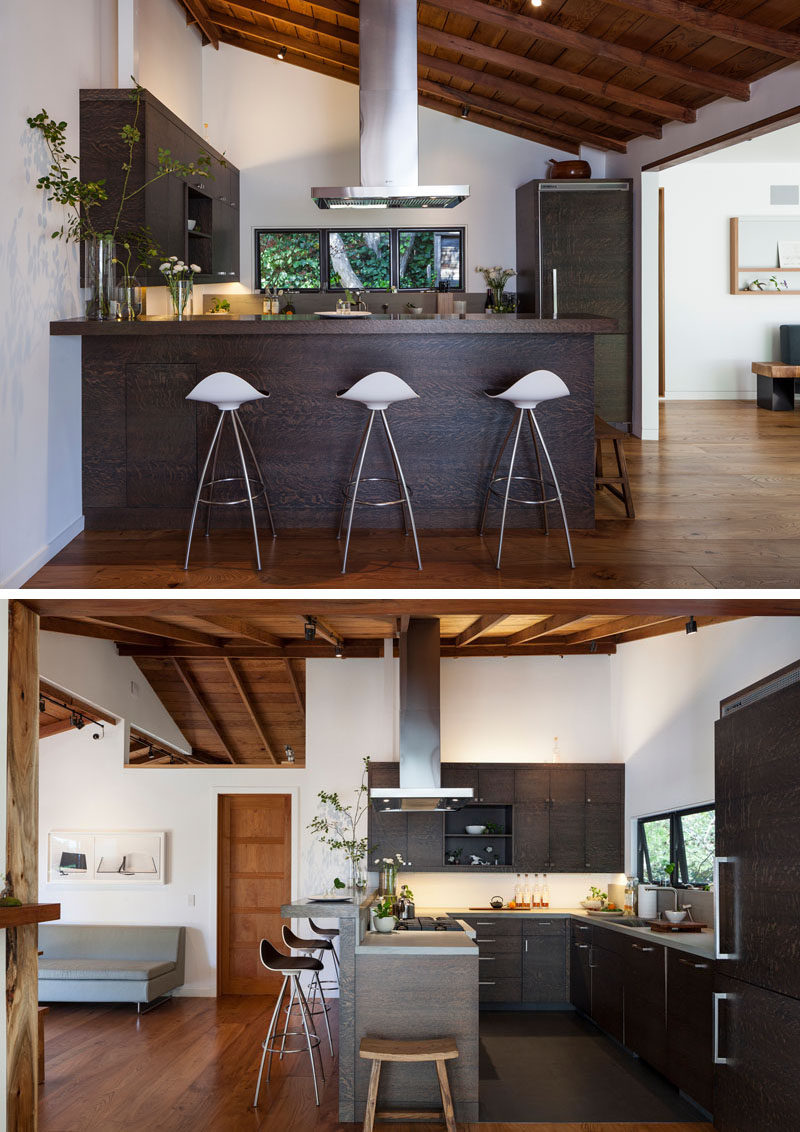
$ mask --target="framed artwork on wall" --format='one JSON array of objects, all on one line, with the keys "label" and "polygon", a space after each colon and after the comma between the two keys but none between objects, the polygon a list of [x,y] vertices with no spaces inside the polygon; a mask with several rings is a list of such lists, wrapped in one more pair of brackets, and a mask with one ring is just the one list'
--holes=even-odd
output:
[{"label": "framed artwork on wall", "polygon": [[105,885],[132,887],[165,884],[165,859],[166,833],[162,831],[97,831],[59,830],[50,832],[48,839],[48,879],[50,883],[63,884],[73,887]]}]

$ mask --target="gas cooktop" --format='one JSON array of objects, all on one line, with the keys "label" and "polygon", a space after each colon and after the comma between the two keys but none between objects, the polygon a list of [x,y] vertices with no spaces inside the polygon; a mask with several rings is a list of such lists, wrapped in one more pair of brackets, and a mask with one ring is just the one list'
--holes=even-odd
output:
[{"label": "gas cooktop", "polygon": [[463,931],[462,925],[457,921],[445,916],[423,916],[416,918],[398,921],[396,925],[396,931]]}]

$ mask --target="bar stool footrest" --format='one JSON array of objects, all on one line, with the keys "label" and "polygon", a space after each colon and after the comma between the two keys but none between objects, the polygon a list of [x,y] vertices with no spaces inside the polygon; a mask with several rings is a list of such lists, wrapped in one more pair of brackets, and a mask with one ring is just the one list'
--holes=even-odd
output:
[{"label": "bar stool footrest", "polygon": [[[197,501],[208,506],[227,506],[236,505],[249,502],[247,496],[234,500],[219,500],[206,498],[201,495]],[[201,490],[225,483],[245,483],[244,477],[227,477],[203,482]],[[255,477],[248,477],[248,483],[257,487],[257,491],[251,490],[250,498],[254,500],[266,494],[266,490]]]},{"label": "bar stool footrest", "polygon": [[[262,1050],[276,1054],[284,1054],[303,1053],[308,1054],[309,1050],[306,1040],[307,1035],[302,1031],[287,1031],[275,1035],[276,1038],[293,1037],[297,1036],[303,1039],[304,1043],[302,1047],[294,1048],[283,1048],[278,1044],[268,1044],[266,1040],[261,1044]],[[315,1048],[320,1045],[320,1039],[318,1035],[311,1033],[308,1037],[312,1047]]]},{"label": "bar stool footrest", "polygon": [[[541,499],[531,499],[519,497],[509,494],[508,501],[535,506],[558,501],[558,494]],[[551,481],[533,476],[513,476],[511,481],[521,481],[534,483],[555,490],[555,484]],[[495,488],[495,484],[504,484],[508,482],[507,475],[493,478],[489,486],[489,490],[493,495],[503,498],[505,494],[505,489]]]},{"label": "bar stool footrest", "polygon": [[[382,482],[391,483],[397,487],[397,481],[389,477],[363,477],[359,480],[352,480],[342,489],[342,493],[345,499],[350,502],[352,489],[359,485],[367,483]],[[403,504],[407,502],[406,496],[400,496],[399,498],[382,501],[372,501],[356,497],[356,505],[361,506],[380,507]]]}]

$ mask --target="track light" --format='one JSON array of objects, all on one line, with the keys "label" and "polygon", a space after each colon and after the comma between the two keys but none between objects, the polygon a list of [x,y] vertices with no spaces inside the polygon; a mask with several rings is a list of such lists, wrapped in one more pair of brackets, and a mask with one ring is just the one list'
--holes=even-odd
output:
[{"label": "track light", "polygon": [[597,641],[592,640],[589,645],[589,651],[592,655],[597,652]]},{"label": "track light", "polygon": [[698,627],[696,622],[693,616],[690,616],[689,620],[685,623],[685,631],[687,635],[693,634],[697,633]]},{"label": "track light", "polygon": [[344,655],[343,651],[343,647],[340,643],[335,646],[335,659],[343,659]]},{"label": "track light", "polygon": [[533,7],[538,8],[542,6],[542,0],[531,0],[531,3]]},{"label": "track light", "polygon": [[70,724],[77,730],[82,730],[86,723],[85,719],[79,714],[73,712],[70,716]]},{"label": "track light", "polygon": [[44,697],[40,695],[39,700],[39,709],[40,713],[45,713],[46,707]]},{"label": "track light", "polygon": [[286,762],[289,764],[295,764],[295,757],[293,749],[290,745],[286,745],[284,749],[285,751]]},{"label": "track light", "polygon": [[470,109],[468,105],[464,104],[461,109],[461,118],[466,120],[469,116]]},{"label": "track light", "polygon": [[281,61],[285,59],[287,51],[286,46],[280,46],[277,53],[277,59]]},{"label": "track light", "polygon": [[304,632],[305,640],[310,642],[314,640],[316,636],[316,620],[312,617],[307,617],[305,621]]}]

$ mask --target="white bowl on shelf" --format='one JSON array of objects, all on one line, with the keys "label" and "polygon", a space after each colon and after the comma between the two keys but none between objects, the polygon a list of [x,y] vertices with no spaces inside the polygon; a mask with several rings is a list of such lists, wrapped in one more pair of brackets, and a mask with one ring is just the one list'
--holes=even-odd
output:
[{"label": "white bowl on shelf", "polygon": [[187,219],[187,226],[189,231],[193,231],[195,229],[197,222],[195,219]]},{"label": "white bowl on shelf", "polygon": [[466,825],[465,830],[468,835],[482,835],[485,831],[485,825]]},{"label": "white bowl on shelf", "polygon": [[687,911],[677,911],[665,910],[663,914],[669,923],[679,923],[685,920],[687,916]]}]

